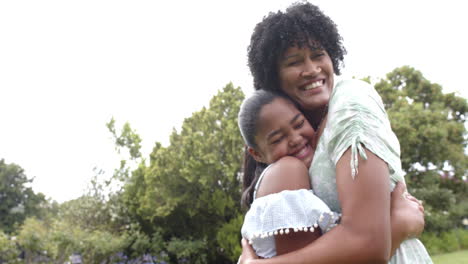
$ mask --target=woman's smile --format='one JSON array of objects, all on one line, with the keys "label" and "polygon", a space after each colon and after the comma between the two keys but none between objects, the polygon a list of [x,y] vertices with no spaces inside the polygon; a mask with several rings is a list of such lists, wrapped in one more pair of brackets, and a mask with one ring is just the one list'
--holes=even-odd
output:
[{"label": "woman's smile", "polygon": [[314,89],[319,87],[323,85],[324,83],[324,79],[320,80],[308,82],[306,85],[304,85],[303,89],[306,90]]},{"label": "woman's smile", "polygon": [[326,51],[322,49],[316,49],[312,50],[308,47],[301,47],[293,46],[288,48],[279,63],[278,68],[280,80],[280,86],[283,92],[295,101],[299,103],[302,108],[307,111],[315,111],[320,109],[328,103],[333,87],[334,75],[333,64],[330,57]]}]

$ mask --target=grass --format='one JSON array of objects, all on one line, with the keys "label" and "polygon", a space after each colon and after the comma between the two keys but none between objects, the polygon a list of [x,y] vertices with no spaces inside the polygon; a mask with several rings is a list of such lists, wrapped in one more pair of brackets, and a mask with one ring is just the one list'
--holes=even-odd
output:
[{"label": "grass", "polygon": [[434,263],[435,264],[464,264],[468,263],[468,250],[461,250],[463,251],[451,252],[453,253],[442,254],[431,256]]}]

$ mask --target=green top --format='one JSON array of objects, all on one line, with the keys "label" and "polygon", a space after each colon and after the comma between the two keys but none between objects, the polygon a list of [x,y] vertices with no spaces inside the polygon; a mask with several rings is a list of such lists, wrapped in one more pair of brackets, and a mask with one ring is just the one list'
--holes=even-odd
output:
[{"label": "green top", "polygon": [[[390,123],[381,98],[372,86],[365,82],[357,80],[346,80],[338,83],[335,87],[330,98],[327,122],[323,132],[319,140],[311,167],[309,172],[313,189],[316,195],[326,203],[332,211],[341,212],[336,183],[336,164],[346,150],[351,147],[351,160],[350,165],[353,179],[358,173],[358,155],[366,159],[365,147],[383,160],[388,164],[390,177],[390,186],[389,193],[393,189],[397,181],[404,181],[404,173],[401,168],[399,141],[391,128]],[[403,242],[389,263],[432,263],[427,251],[420,241],[416,239],[410,239]]]}]

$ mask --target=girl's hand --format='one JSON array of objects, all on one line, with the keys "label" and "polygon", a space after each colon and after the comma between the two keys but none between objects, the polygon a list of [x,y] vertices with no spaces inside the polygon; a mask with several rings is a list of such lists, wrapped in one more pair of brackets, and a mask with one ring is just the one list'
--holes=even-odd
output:
[{"label": "girl's hand", "polygon": [[402,237],[406,238],[415,237],[419,236],[422,232],[424,228],[424,208],[421,202],[406,192],[406,186],[402,183],[398,183],[391,195],[391,222],[393,227],[400,231]]},{"label": "girl's hand", "polygon": [[242,246],[242,253],[237,263],[240,264],[247,264],[251,263],[252,260],[257,259],[258,259],[258,257],[255,253],[253,249],[244,238],[243,238],[241,242]]}]

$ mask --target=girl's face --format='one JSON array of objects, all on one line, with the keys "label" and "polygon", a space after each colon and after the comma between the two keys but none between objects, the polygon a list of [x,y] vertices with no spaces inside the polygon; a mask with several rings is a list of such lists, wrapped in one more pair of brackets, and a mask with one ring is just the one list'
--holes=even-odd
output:
[{"label": "girl's face", "polygon": [[250,154],[258,161],[263,163],[270,164],[286,156],[293,156],[303,161],[307,168],[309,168],[313,158],[315,148],[314,143],[314,136],[315,132],[309,123],[299,110],[289,101],[283,98],[276,98],[271,103],[264,106],[260,112],[257,132],[255,138],[257,145],[257,149],[249,148]]},{"label": "girl's face", "polygon": [[313,111],[320,109],[328,103],[330,98],[334,83],[334,75],[333,64],[327,52],[322,49],[318,49],[312,50],[307,46],[300,48],[297,46],[292,46],[285,51],[284,55],[279,59],[278,70],[281,90],[299,104],[303,109]]}]

